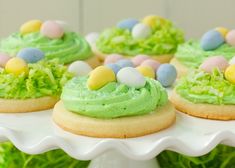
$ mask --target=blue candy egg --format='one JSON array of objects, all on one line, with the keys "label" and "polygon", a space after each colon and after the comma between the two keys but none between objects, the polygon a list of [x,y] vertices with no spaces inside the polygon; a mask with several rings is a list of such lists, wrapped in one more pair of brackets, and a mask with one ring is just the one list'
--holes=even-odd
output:
[{"label": "blue candy egg", "polygon": [[119,65],[112,63],[104,65],[110,68],[114,71],[114,72],[116,75],[121,68]]},{"label": "blue candy egg", "polygon": [[116,62],[116,64],[122,68],[127,67],[134,67],[134,65],[132,61],[126,59],[122,59]]},{"label": "blue candy egg", "polygon": [[139,23],[139,21],[135,19],[129,18],[130,19],[126,19],[121,21],[117,24],[117,27],[124,29],[129,29],[131,31],[134,26],[138,23]]},{"label": "blue candy egg", "polygon": [[206,32],[202,37],[200,43],[202,49],[206,51],[211,50],[213,50],[217,48],[225,42],[225,40],[223,36],[219,32],[215,30],[213,30]]},{"label": "blue candy egg", "polygon": [[21,50],[20,50],[17,55],[17,57],[19,57],[23,59],[28,63],[35,63],[39,61],[45,57],[45,55],[40,49],[34,48],[25,48]]},{"label": "blue candy egg", "polygon": [[177,75],[177,73],[176,69],[173,65],[169,64],[161,64],[157,70],[156,73],[157,79],[164,87],[168,87],[172,85],[176,79]]}]

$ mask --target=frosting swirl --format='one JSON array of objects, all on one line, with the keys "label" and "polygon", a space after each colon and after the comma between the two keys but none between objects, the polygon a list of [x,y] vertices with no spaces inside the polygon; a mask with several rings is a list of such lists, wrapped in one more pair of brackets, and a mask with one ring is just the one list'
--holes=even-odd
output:
[{"label": "frosting swirl", "polygon": [[183,44],[179,45],[176,53],[175,56],[181,63],[187,66],[192,68],[196,68],[207,58],[211,56],[223,56],[228,60],[230,59],[234,56],[235,52],[235,47],[232,47],[225,43],[218,48],[214,50],[208,51],[204,51],[200,46],[200,42],[195,40],[191,40],[187,42],[186,42]]},{"label": "frosting swirl", "polygon": [[12,56],[15,56],[18,52],[20,50],[24,48],[29,47],[37,48],[43,51],[45,54],[46,59],[52,59],[56,58],[61,62],[59,63],[63,63],[67,64],[79,59],[84,60],[92,56],[92,53],[89,45],[86,41],[86,40],[76,33],[72,32],[69,32],[65,33],[63,37],[58,39],[50,39],[40,34],[40,32],[28,33],[30,34],[22,35],[17,32],[4,39],[1,40],[0,47],[0,52],[6,53]]},{"label": "frosting swirl", "polygon": [[115,118],[127,116],[141,115],[149,113],[155,110],[159,106],[164,105],[168,101],[166,92],[159,82],[149,78],[146,78],[146,84],[143,88],[137,89],[115,82],[111,82],[106,85],[97,91],[89,90],[86,85],[87,81],[87,77],[82,77],[78,78],[74,78],[67,83],[63,89],[61,97],[62,100],[66,109],[79,114],[97,118]]}]

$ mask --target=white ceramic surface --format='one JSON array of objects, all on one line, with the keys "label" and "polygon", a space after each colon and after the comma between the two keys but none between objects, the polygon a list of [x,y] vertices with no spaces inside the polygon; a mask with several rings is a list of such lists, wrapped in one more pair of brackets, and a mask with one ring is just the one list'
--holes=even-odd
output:
[{"label": "white ceramic surface", "polygon": [[235,146],[235,121],[216,121],[196,118],[180,113],[177,114],[177,123],[170,128],[154,134],[138,138],[122,139],[106,139],[92,138],[76,135],[63,131],[55,125],[51,119],[51,110],[48,111],[32,113],[14,114],[0,114],[0,141],[9,140],[15,144],[16,147],[25,152],[31,154],[35,154],[57,148],[61,148],[72,157],[83,160],[88,160],[93,159],[111,149],[119,152],[130,159],[141,160],[149,160],[153,158],[162,151],[166,149],[172,150],[186,155],[197,156],[205,154],[212,150],[217,144],[221,143],[233,146]]}]

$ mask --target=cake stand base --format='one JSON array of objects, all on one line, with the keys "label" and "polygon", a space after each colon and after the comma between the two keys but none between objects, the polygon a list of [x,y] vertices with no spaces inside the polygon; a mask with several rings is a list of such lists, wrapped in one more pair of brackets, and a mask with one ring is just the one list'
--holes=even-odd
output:
[{"label": "cake stand base", "polygon": [[156,159],[155,158],[150,160],[142,161],[134,160],[124,156],[116,151],[112,150],[111,150],[92,160],[88,168],[160,168],[160,166],[158,164]]}]

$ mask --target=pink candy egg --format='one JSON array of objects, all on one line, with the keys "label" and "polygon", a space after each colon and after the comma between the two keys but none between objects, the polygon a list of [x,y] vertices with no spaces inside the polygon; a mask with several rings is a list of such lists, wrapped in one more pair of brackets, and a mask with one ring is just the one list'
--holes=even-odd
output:
[{"label": "pink candy egg", "polygon": [[41,34],[52,39],[60,38],[64,35],[64,31],[62,27],[57,23],[53,21],[47,21],[43,23],[40,30]]},{"label": "pink candy egg", "polygon": [[0,65],[1,67],[5,67],[6,64],[11,57],[6,54],[0,53]]},{"label": "pink candy egg", "polygon": [[232,46],[235,46],[235,30],[232,30],[228,32],[225,38],[227,43]]},{"label": "pink candy egg", "polygon": [[148,57],[150,56],[144,55],[138,55],[131,59],[131,60],[133,63],[135,67],[138,66],[144,61],[150,58]]},{"label": "pink candy egg", "polygon": [[214,57],[210,57],[205,60],[200,66],[200,69],[206,72],[210,73],[216,68],[217,68],[221,71],[224,72],[225,70],[229,65],[228,61],[222,56],[212,56]]},{"label": "pink candy egg", "polygon": [[141,66],[149,66],[153,68],[155,70],[159,69],[158,68],[161,64],[161,63],[155,60],[151,59],[148,59],[144,61],[141,63]]},{"label": "pink candy egg", "polygon": [[123,59],[123,57],[121,55],[117,54],[112,54],[108,55],[105,59],[104,64],[116,63],[117,61]]}]

